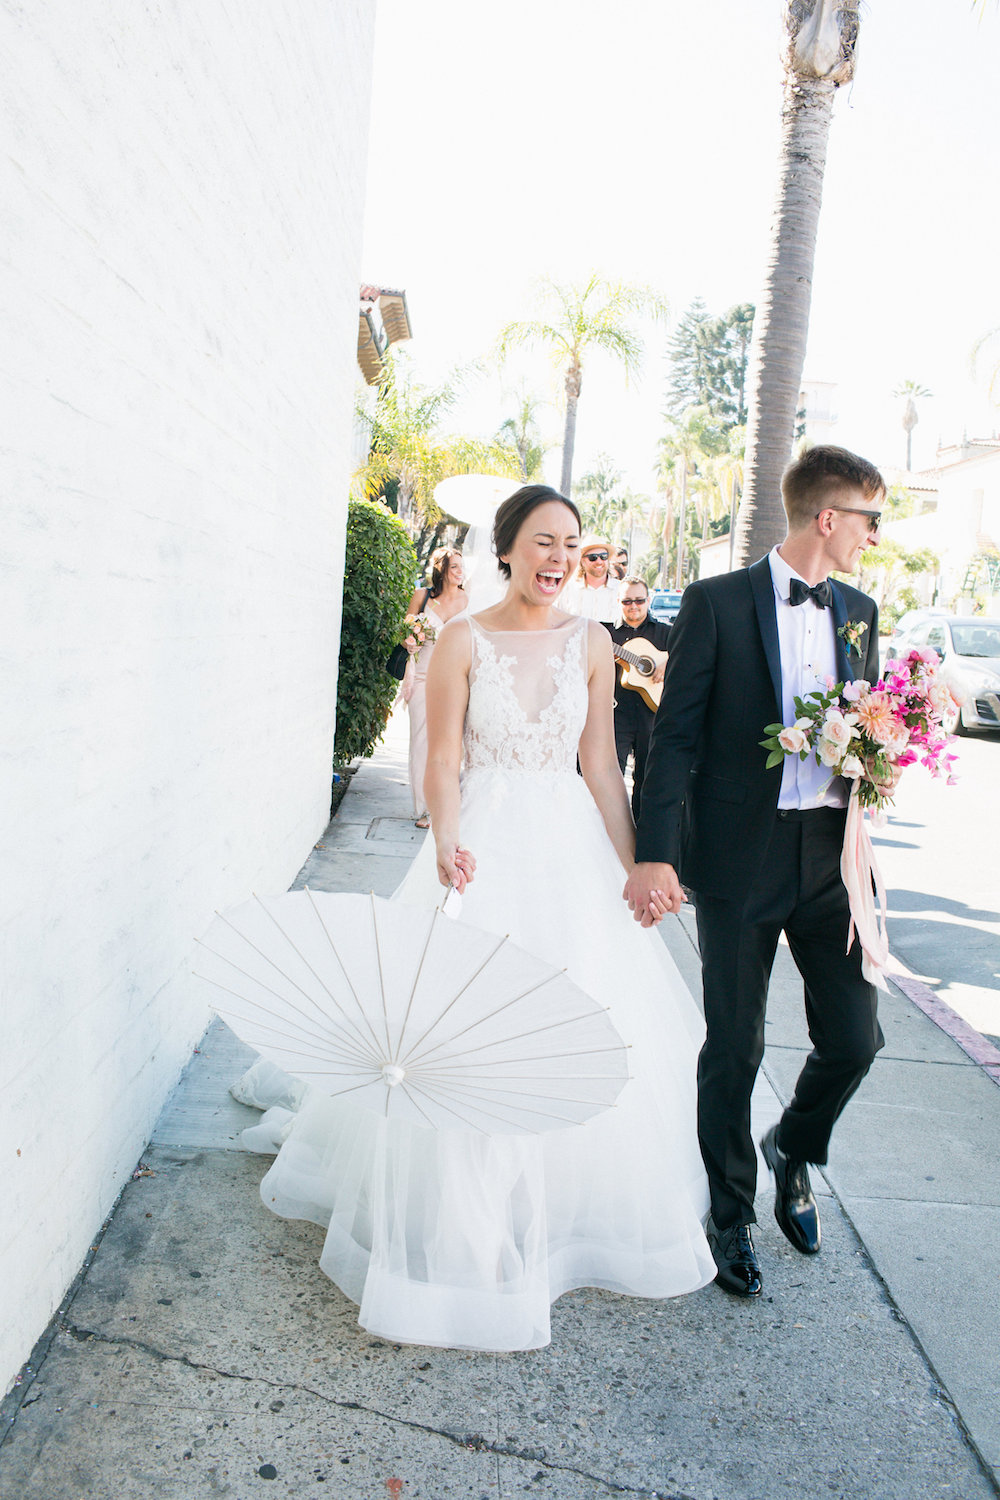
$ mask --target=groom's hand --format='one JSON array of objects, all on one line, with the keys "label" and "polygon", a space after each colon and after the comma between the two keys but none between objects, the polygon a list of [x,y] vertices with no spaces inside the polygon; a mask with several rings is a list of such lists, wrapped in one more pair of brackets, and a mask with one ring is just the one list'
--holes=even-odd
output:
[{"label": "groom's hand", "polygon": [[665,863],[644,862],[635,864],[623,890],[623,896],[635,918],[644,928],[654,925],[668,912],[676,914],[686,899],[673,866]]}]

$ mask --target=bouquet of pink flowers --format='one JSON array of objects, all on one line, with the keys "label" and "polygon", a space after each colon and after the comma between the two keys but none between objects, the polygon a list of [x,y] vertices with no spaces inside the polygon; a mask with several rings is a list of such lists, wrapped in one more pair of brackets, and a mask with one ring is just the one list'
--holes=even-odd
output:
[{"label": "bouquet of pink flowers", "polygon": [[428,615],[421,613],[416,615],[406,614],[397,631],[398,643],[404,645],[410,652],[415,652],[425,645],[434,642],[437,632]]},{"label": "bouquet of pink flowers", "polygon": [[933,649],[912,649],[904,659],[888,659],[881,679],[873,686],[863,679],[839,684],[828,682],[826,691],[816,691],[795,699],[796,719],[792,725],[766,725],[762,746],[769,751],[767,768],[780,763],[786,755],[797,754],[803,760],[811,754],[832,773],[849,779],[861,805],[880,813],[891,800],[903,768],[919,761],[935,776],[944,775],[953,784],[952,767],[956,757],[949,749],[953,739],[943,729],[943,716],[955,705],[952,693],[939,674],[939,658]]},{"label": "bouquet of pink flowers", "polygon": [[767,725],[761,746],[768,750],[767,767],[779,764],[786,755],[815,756],[818,762],[851,783],[841,867],[850,909],[848,952],[856,934],[862,949],[862,970],[866,978],[884,988],[889,946],[885,931],[885,891],[863,815],[867,809],[881,822],[905,767],[919,761],[935,776],[946,776],[949,785],[954,784],[952,738],[943,728],[943,716],[955,705],[952,693],[938,673],[939,661],[936,651],[912,649],[904,659],[888,659],[881,678],[874,686],[864,680],[841,683],[827,682],[826,691],[815,691],[795,700],[796,718],[792,725]]}]

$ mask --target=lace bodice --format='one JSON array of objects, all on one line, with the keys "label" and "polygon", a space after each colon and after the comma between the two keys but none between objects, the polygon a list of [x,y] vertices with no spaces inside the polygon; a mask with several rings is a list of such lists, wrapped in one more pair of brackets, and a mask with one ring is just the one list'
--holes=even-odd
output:
[{"label": "lace bodice", "polygon": [[586,720],[588,704],[587,673],[587,619],[574,619],[554,630],[518,632],[487,632],[470,618],[472,649],[469,701],[464,732],[465,771],[502,768],[531,772],[575,772],[578,743]]}]

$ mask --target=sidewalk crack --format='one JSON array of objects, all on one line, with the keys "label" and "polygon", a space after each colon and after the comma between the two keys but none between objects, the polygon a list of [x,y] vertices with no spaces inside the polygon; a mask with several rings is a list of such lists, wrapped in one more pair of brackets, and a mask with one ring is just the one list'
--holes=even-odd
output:
[{"label": "sidewalk crack", "polygon": [[635,1496],[642,1500],[695,1500],[685,1493],[634,1486],[569,1463],[560,1463],[547,1459],[544,1449],[529,1447],[521,1448],[513,1444],[490,1440],[477,1433],[462,1434],[398,1415],[355,1401],[333,1397],[310,1385],[291,1380],[277,1380],[265,1375],[226,1370],[193,1359],[185,1354],[168,1352],[136,1338],[108,1334],[60,1319],[57,1328],[78,1343],[96,1342],[110,1346],[130,1348],[160,1363],[178,1363],[193,1371],[210,1374],[222,1379],[262,1385],[278,1390],[302,1392],[338,1410],[375,1417],[393,1426],[434,1436],[466,1451],[486,1453],[536,1465],[543,1469],[570,1474],[601,1486],[610,1494]]}]

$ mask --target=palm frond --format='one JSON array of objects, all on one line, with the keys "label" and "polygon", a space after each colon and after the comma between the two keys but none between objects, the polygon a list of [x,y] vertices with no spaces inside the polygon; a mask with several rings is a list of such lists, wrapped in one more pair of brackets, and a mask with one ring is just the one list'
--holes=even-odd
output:
[{"label": "palm frond", "polygon": [[541,344],[549,346],[556,358],[561,359],[571,356],[572,350],[563,332],[557,328],[540,320],[510,323],[501,331],[496,343],[496,355],[501,362],[506,359],[513,348],[535,344]]}]

